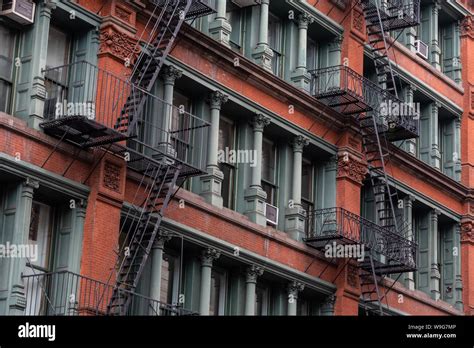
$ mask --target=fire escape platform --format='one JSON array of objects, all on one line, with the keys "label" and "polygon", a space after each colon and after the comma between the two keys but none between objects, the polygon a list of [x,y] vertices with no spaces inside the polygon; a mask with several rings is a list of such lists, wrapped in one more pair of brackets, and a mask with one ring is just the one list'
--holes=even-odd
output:
[{"label": "fire escape platform", "polygon": [[[214,9],[210,0],[194,0],[190,8],[185,17],[186,20],[198,18],[204,16],[211,14],[216,13],[215,7]],[[155,5],[162,7],[167,3],[167,0],[151,0],[150,2]],[[186,0],[179,0],[182,4],[183,9],[186,5]]]},{"label": "fire escape platform", "polygon": [[57,138],[61,138],[65,141],[84,148],[89,148],[127,140],[128,137],[124,134],[107,127],[100,123],[85,116],[75,115],[77,116],[71,116],[61,117],[57,119],[41,123],[40,126],[44,131],[47,134]]},{"label": "fire escape platform", "polygon": [[[420,0],[410,0],[409,3],[401,4],[399,0],[386,0],[386,4],[383,8],[379,4],[380,11],[380,21],[381,21],[385,31],[401,30],[419,25],[420,18],[420,14],[419,10],[420,6]],[[375,28],[380,26],[377,8],[377,4],[380,0],[361,0],[361,5],[365,13],[365,17],[369,25],[373,24]]]}]

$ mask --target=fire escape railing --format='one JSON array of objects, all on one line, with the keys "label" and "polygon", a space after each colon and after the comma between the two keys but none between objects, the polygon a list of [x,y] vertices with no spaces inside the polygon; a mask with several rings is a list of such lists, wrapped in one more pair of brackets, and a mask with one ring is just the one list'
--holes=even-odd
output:
[{"label": "fire escape railing", "polygon": [[373,255],[377,255],[385,257],[385,264],[395,264],[401,269],[416,269],[416,263],[417,243],[393,232],[393,231],[351,212],[339,207],[309,211],[307,214],[306,235],[305,242],[310,245],[318,249],[324,250],[325,246],[334,242],[338,244],[359,244],[363,246],[365,250]]},{"label": "fire escape railing", "polygon": [[[315,98],[344,115],[356,115],[367,112],[375,112],[377,117],[379,132],[385,132],[389,133],[392,129],[400,128],[414,138],[419,136],[419,116],[413,107],[405,103],[373,82],[348,67],[342,65],[308,71],[311,75],[311,93]],[[396,106],[398,113],[392,112],[392,107]]]},{"label": "fire escape railing", "polygon": [[360,4],[363,9],[367,13],[366,20],[373,24],[378,25],[378,16],[376,6],[378,4],[380,11],[380,17],[386,31],[403,29],[412,26],[418,26],[420,19],[420,6],[421,0],[411,0],[407,1],[405,0],[360,0]]},{"label": "fire escape railing", "polygon": [[[41,125],[48,134],[61,138],[66,134],[65,140],[85,148],[123,141],[112,146],[112,150],[122,153],[129,152],[131,157],[127,162],[132,169],[142,172],[146,166],[144,156],[158,160],[166,157],[175,162],[183,165],[182,175],[193,175],[203,172],[205,167],[205,152],[210,124],[202,119],[178,107],[167,103],[156,96],[141,89],[128,81],[85,61],[44,69],[46,96],[44,111],[45,122]],[[132,139],[121,130],[129,125],[122,118],[122,109],[130,95],[146,96],[145,105]]]},{"label": "fire escape railing", "polygon": [[[33,275],[24,275],[23,279],[25,287],[26,306],[25,315],[38,316],[46,315],[51,316],[99,316],[106,315],[108,302],[114,291],[114,286],[68,271],[60,271],[48,273],[37,273]],[[179,316],[198,315],[198,313],[185,309],[180,306],[167,304],[132,291],[120,289],[120,291],[128,294],[131,302],[126,312],[121,311],[121,315],[140,315],[153,316],[157,315],[168,316]]]}]

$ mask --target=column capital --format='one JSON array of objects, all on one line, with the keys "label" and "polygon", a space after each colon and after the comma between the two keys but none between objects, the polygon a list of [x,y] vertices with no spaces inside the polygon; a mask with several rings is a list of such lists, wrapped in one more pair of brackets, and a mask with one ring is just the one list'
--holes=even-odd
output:
[{"label": "column capital", "polygon": [[434,222],[438,222],[439,216],[441,215],[441,211],[437,209],[434,209],[430,211],[431,216],[431,220]]},{"label": "column capital", "polygon": [[56,9],[58,0],[45,0],[44,3],[45,8],[49,9],[47,10],[52,10]]},{"label": "column capital", "polygon": [[288,294],[288,295],[292,295],[295,299],[296,298],[298,297],[298,293],[304,290],[304,284],[296,281],[293,281],[289,283],[287,288]]},{"label": "column capital", "polygon": [[336,298],[335,294],[332,294],[325,297],[324,298],[321,303],[323,307],[332,308],[333,308],[335,304]]},{"label": "column capital", "polygon": [[256,131],[263,132],[264,128],[270,124],[271,122],[271,118],[260,113],[256,113],[252,118],[251,122],[250,122],[253,127],[254,131]]},{"label": "column capital", "polygon": [[263,5],[269,5],[270,4],[270,0],[259,0],[260,4]]},{"label": "column capital", "polygon": [[217,250],[213,248],[208,248],[204,250],[203,250],[201,254],[201,262],[202,266],[212,267],[213,261],[219,258],[220,256],[220,252]]},{"label": "column capital", "polygon": [[438,112],[438,109],[441,108],[441,103],[437,102],[432,102],[431,104],[431,108],[432,112]]},{"label": "column capital", "polygon": [[256,265],[252,265],[246,268],[246,282],[249,283],[255,283],[257,282],[257,278],[262,275],[264,271],[262,267]]},{"label": "column capital", "polygon": [[180,78],[182,77],[182,71],[173,66],[165,66],[162,70],[161,75],[165,84],[167,84],[174,85],[175,81]]},{"label": "column capital", "polygon": [[310,24],[314,22],[314,18],[308,14],[306,13],[303,13],[299,14],[296,21],[298,25],[298,28],[301,29],[307,30]]},{"label": "column capital", "polygon": [[228,100],[228,95],[225,94],[220,91],[217,90],[212,92],[209,95],[209,101],[211,109],[216,109],[220,110],[222,106],[222,104],[226,103]]},{"label": "column capital", "polygon": [[409,194],[403,199],[405,200],[405,204],[410,207],[412,207],[414,201],[415,203],[416,199],[415,196]]},{"label": "column capital", "polygon": [[24,189],[30,189],[34,190],[39,188],[39,181],[32,179],[29,177],[27,177],[22,183]]},{"label": "column capital", "polygon": [[172,233],[166,230],[160,229],[157,234],[153,247],[153,248],[164,249],[164,247],[165,243],[169,241],[173,237]]},{"label": "column capital", "polygon": [[309,139],[301,135],[297,135],[293,140],[292,143],[293,151],[296,152],[302,152],[304,147],[308,145],[309,145]]}]

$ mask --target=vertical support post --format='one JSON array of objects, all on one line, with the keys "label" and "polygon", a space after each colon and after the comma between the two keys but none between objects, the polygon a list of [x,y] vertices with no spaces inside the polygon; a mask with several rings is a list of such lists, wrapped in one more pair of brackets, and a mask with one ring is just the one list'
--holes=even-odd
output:
[{"label": "vertical support post", "polygon": [[173,66],[165,66],[162,71],[162,76],[164,87],[164,91],[163,120],[161,134],[158,134],[159,150],[164,154],[170,155],[175,158],[175,150],[172,145],[171,142],[170,132],[172,124],[173,109],[173,105],[174,87],[176,79],[180,79],[182,75],[182,71],[178,69]]},{"label": "vertical support post", "polygon": [[288,304],[287,315],[290,316],[296,316],[297,314],[297,304],[299,292],[303,291],[304,289],[304,284],[294,281],[288,285]]},{"label": "vertical support post", "polygon": [[218,166],[219,129],[221,106],[228,101],[228,96],[219,91],[211,92],[209,100],[211,112],[211,123],[207,155],[207,175],[200,177],[201,187],[201,191],[200,195],[205,198],[206,202],[214,205],[220,208],[223,206],[223,199],[221,194],[222,188],[222,183],[224,176]]},{"label": "vertical support post", "polygon": [[431,151],[430,153],[431,165],[437,169],[441,169],[441,156],[439,146],[439,116],[438,118],[440,104],[435,102],[431,104]]},{"label": "vertical support post", "polygon": [[221,253],[216,250],[212,248],[208,248],[202,252],[201,257],[201,283],[200,294],[199,313],[202,315],[209,315],[210,306],[211,286],[211,281],[212,269],[213,261],[219,258]]},{"label": "vertical support post", "polygon": [[333,316],[334,314],[334,307],[336,299],[336,297],[333,293],[332,295],[326,296],[321,306],[321,316]]},{"label": "vertical support post", "polygon": [[256,288],[257,278],[263,274],[263,268],[253,265],[248,267],[246,271],[246,290],[245,311],[245,315],[254,316],[255,314]]},{"label": "vertical support post", "polygon": [[461,311],[465,310],[464,309],[463,300],[463,285],[461,263],[461,223],[456,223],[454,227],[455,231],[454,232],[454,246],[457,250],[457,254],[455,254],[454,261],[454,272],[455,282],[454,286],[455,296],[455,308]]},{"label": "vertical support post", "polygon": [[298,15],[297,25],[298,23],[298,36],[297,59],[297,65],[291,76],[291,80],[295,86],[305,91],[309,92],[310,85],[310,81],[311,77],[307,72],[307,33],[309,25],[312,21],[309,15],[305,13]]},{"label": "vertical support post", "polygon": [[293,166],[292,189],[292,196],[289,204],[286,210],[286,223],[285,230],[293,239],[301,241],[304,237],[305,233],[305,223],[306,213],[301,204],[301,188],[303,157],[303,148],[309,144],[309,139],[299,135],[294,138],[292,145],[293,147]]},{"label": "vertical support post", "polygon": [[455,123],[453,141],[454,142],[453,146],[454,152],[455,150],[454,157],[454,178],[457,182],[461,180],[462,167],[461,156],[462,156],[461,151],[461,117],[457,117],[454,121]]},{"label": "vertical support post", "polygon": [[217,0],[216,3],[217,14],[215,20],[209,24],[209,32],[211,37],[225,46],[230,47],[230,37],[232,30],[232,28],[226,17],[226,0]]},{"label": "vertical support post", "polygon": [[[409,195],[404,198],[405,216],[405,220],[408,222],[409,226],[407,233],[407,239],[411,241],[415,240],[414,239],[413,222],[413,203],[415,200],[414,196]],[[409,272],[404,274],[405,280],[405,286],[411,290],[415,290],[414,272]]]},{"label": "vertical support post", "polygon": [[441,7],[439,1],[440,0],[434,0],[434,2],[431,6],[431,14],[432,18],[431,23],[431,35],[432,33],[431,42],[431,65],[437,69],[437,70],[441,70],[441,51],[439,43],[439,11]]},{"label": "vertical support post", "polygon": [[432,299],[436,300],[440,300],[440,281],[441,277],[439,267],[439,259],[438,250],[439,238],[438,219],[441,212],[435,209],[430,211],[429,246],[429,251],[431,267],[430,274],[430,291]]},{"label": "vertical support post", "polygon": [[[160,231],[158,235],[152,250],[151,259],[151,277],[150,282],[149,295],[151,299],[159,301],[161,293],[161,287],[162,271],[163,261],[164,247],[165,243],[171,239],[171,237],[168,233],[164,231]],[[160,308],[150,308],[149,315],[160,315]]]},{"label": "vertical support post", "polygon": [[256,166],[252,167],[251,178],[251,183],[249,188],[245,192],[246,209],[245,214],[252,221],[261,225],[266,226],[265,204],[267,197],[266,192],[262,190],[261,183],[262,159],[263,133],[264,127],[270,124],[270,118],[261,114],[255,114],[251,123],[253,127],[253,139],[254,149],[257,154]]},{"label": "vertical support post", "polygon": [[258,34],[258,43],[252,55],[256,61],[258,65],[259,65],[266,70],[272,72],[272,59],[274,55],[273,50],[269,47],[268,40],[269,13],[269,8],[270,0],[261,0],[260,3],[259,33]]}]

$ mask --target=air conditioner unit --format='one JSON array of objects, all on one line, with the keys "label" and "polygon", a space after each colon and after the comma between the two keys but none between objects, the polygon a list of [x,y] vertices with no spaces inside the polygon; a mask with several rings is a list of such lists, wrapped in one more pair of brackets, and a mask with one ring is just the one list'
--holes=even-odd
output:
[{"label": "air conditioner unit", "polygon": [[241,8],[252,6],[259,4],[261,0],[231,0],[232,3],[237,6]]},{"label": "air conditioner unit", "polygon": [[270,225],[277,226],[278,222],[278,217],[279,211],[278,207],[276,207],[267,203],[266,204],[265,209],[265,213],[268,225],[269,224]]},{"label": "air conditioner unit", "polygon": [[21,24],[32,24],[34,21],[35,10],[36,4],[31,0],[3,0],[1,3],[0,15],[7,17]]},{"label": "air conditioner unit", "polygon": [[418,55],[424,58],[424,59],[428,59],[428,51],[429,49],[427,44],[420,40],[416,40],[415,42],[415,46],[417,55]]}]

